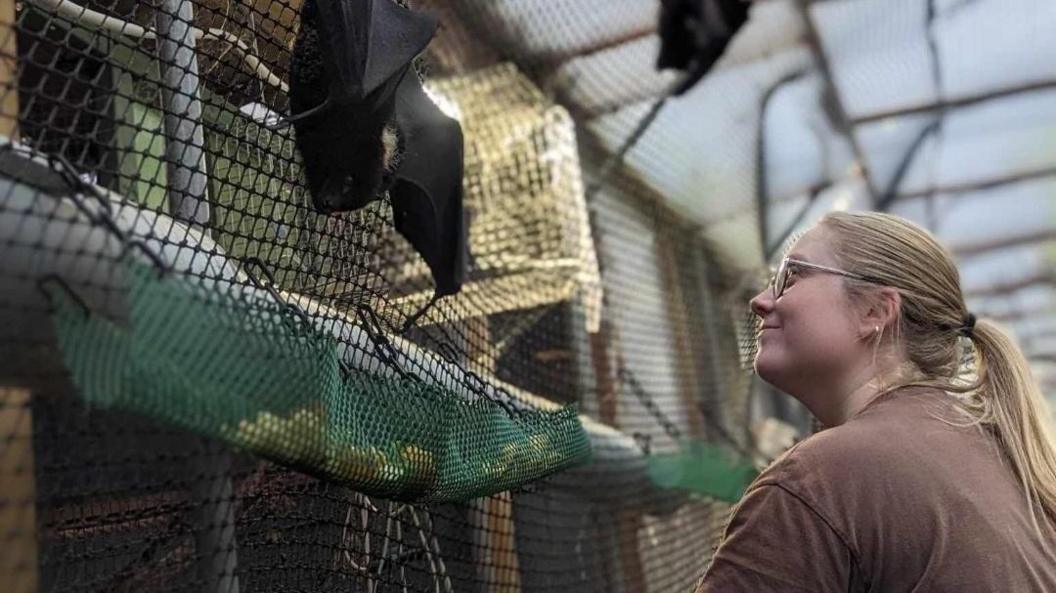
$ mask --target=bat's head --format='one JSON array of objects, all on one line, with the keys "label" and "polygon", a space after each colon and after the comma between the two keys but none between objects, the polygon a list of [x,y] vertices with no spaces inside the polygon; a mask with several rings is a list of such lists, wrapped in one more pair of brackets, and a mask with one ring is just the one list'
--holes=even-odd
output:
[{"label": "bat's head", "polygon": [[298,134],[298,144],[304,157],[306,178],[314,209],[322,213],[329,213],[355,210],[380,197],[394,182],[399,166],[402,144],[395,124],[391,122],[378,122],[382,124],[367,130],[351,128],[325,128],[318,130],[318,134]]},{"label": "bat's head", "polygon": [[411,61],[425,47],[437,27],[434,18],[407,10],[388,0],[307,0],[302,7],[300,28],[291,59],[290,105],[297,145],[303,159],[307,184],[315,210],[326,213],[358,209],[377,198],[394,183],[401,147],[394,117],[397,89],[404,77],[416,75],[411,71]]}]

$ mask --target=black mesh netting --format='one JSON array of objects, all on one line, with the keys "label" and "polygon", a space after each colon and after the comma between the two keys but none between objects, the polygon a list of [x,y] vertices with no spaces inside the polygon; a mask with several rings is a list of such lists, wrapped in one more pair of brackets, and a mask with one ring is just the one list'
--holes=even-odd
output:
[{"label": "black mesh netting", "polygon": [[[0,550],[0,591],[503,591],[688,591],[705,566],[730,507],[754,472],[749,423],[751,379],[743,367],[755,330],[745,322],[744,297],[758,287],[705,244],[700,227],[664,204],[655,187],[618,167],[605,137],[629,137],[631,130],[602,120],[621,104],[650,103],[667,91],[669,76],[623,70],[616,52],[645,53],[656,25],[654,3],[615,2],[614,22],[567,2],[539,3],[534,13],[553,22],[548,35],[524,37],[524,48],[506,47],[493,23],[515,2],[409,2],[439,16],[439,33],[409,68],[441,111],[461,124],[468,258],[459,292],[437,298],[435,272],[397,223],[404,207],[391,191],[355,210],[323,213],[312,203],[291,114],[291,68],[303,8],[301,0],[0,0],[0,134]],[[385,157],[410,162],[414,138],[391,136],[380,145]],[[327,158],[357,162],[357,143],[314,146]],[[576,67],[585,58],[612,62],[578,84]],[[610,22],[614,39],[582,44]],[[583,130],[584,119],[601,122],[602,132]]]}]

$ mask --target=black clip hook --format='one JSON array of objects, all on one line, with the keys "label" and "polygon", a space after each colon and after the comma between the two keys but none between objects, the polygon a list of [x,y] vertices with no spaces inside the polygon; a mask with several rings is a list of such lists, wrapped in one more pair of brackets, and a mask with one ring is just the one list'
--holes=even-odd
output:
[{"label": "black clip hook", "polygon": [[151,261],[158,272],[159,279],[165,277],[169,271],[169,268],[159,255],[149,248],[144,241],[138,238],[133,238],[126,241],[124,250],[122,255],[126,254],[136,247],[145,254]]},{"label": "black clip hook", "polygon": [[[293,314],[302,324],[303,328],[294,328],[310,331],[313,326],[311,318],[303,308],[287,301],[277,292],[275,279],[270,269],[257,256],[250,256],[242,259],[243,269],[254,286],[265,291],[279,304],[284,307],[286,311]],[[353,368],[344,360],[340,358],[337,362],[339,371],[346,382],[353,374]],[[251,267],[257,268],[266,281],[265,283],[247,269]]]},{"label": "black clip hook", "polygon": [[[518,416],[518,411],[510,402],[515,401],[512,395],[504,389],[496,388],[495,392],[508,399],[503,399],[498,397],[488,398],[488,399],[496,404],[506,412],[511,419],[516,419]],[[482,388],[486,388],[486,383],[477,376],[478,381],[480,381]]]},{"label": "black clip hook", "polygon": [[640,432],[632,432],[632,437],[642,450],[644,455],[651,455],[651,449],[652,435]]},{"label": "black clip hook", "polygon": [[511,419],[517,418],[517,411],[510,402],[514,400],[514,396],[504,389],[498,387],[494,387],[494,392],[501,397],[489,396],[487,392],[489,385],[483,378],[469,368],[465,368],[463,371],[467,380],[467,387],[474,391],[478,396],[486,399],[494,403],[504,410]]},{"label": "black clip hook", "polygon": [[[60,153],[49,153],[45,155],[50,168],[57,173],[73,193],[69,198],[92,222],[104,226],[123,242],[127,242],[127,236],[117,225],[113,218],[114,214],[113,207],[110,201],[94,184],[86,182],[77,174],[76,169],[68,159]],[[94,211],[90,208],[80,199],[81,195],[89,195],[94,197],[102,212]]]},{"label": "black clip hook", "polygon": [[[271,272],[263,262],[257,256],[250,256],[242,258],[243,269],[255,287],[266,290],[268,286],[274,286],[275,280]],[[267,281],[267,284],[261,282],[259,278],[247,269],[251,267],[257,268]]]},{"label": "black clip hook", "polygon": [[55,274],[48,274],[39,278],[37,282],[37,287],[44,297],[48,304],[49,312],[53,312],[57,309],[51,292],[45,287],[49,283],[54,283],[70,297],[73,301],[83,312],[86,319],[90,317],[91,311],[87,304],[76,291],[75,292],[64,279]]},{"label": "black clip hook", "polygon": [[294,115],[293,114],[281,116],[275,123],[267,122],[260,124],[269,131],[276,132],[286,129],[296,122],[312,118],[325,112],[330,109],[333,102],[329,96],[323,103],[309,109]]},{"label": "black clip hook", "polygon": [[[272,299],[286,311],[296,317],[303,327],[294,329],[298,330],[309,331],[313,325],[311,319],[303,309],[295,304],[289,302],[280,295],[276,287],[276,281],[271,271],[262,260],[255,256],[250,256],[242,259],[243,268],[252,283],[256,288],[266,291]],[[262,282],[258,277],[249,271],[250,267],[257,268],[267,282]]]},{"label": "black clip hook", "polygon": [[77,174],[76,169],[68,159],[60,153],[46,153],[46,158],[50,167],[57,173],[72,191],[88,194],[96,198],[109,216],[113,215],[112,206],[102,193],[92,184],[85,181]]},{"label": "black clip hook", "polygon": [[374,310],[368,305],[364,303],[356,303],[356,312],[364,331],[367,333],[375,347],[375,353],[377,357],[398,375],[402,379],[409,382],[420,383],[420,379],[416,376],[409,373],[401,367],[398,361],[400,354],[385,335],[379,318]]},{"label": "black clip hook", "polygon": [[631,371],[621,360],[618,365],[617,376],[623,384],[627,385],[643,407],[657,422],[667,435],[677,442],[683,441],[682,432],[664,413],[649,394],[645,390]]},{"label": "black clip hook", "polygon": [[[65,197],[92,223],[102,226],[116,236],[121,243],[127,243],[128,239],[126,234],[116,223],[113,218],[111,206],[109,202],[97,192],[95,187],[85,183],[68,170],[61,167],[52,167],[60,175],[74,193]],[[96,197],[102,210],[91,209],[83,200],[82,196],[86,193],[90,193]],[[48,158],[53,158],[58,162],[68,162],[62,157],[53,155]],[[88,192],[82,191],[87,188]]]},{"label": "black clip hook", "polygon": [[505,389],[497,386],[493,386],[494,393],[503,397],[489,396],[487,392],[489,385],[483,378],[460,362],[463,357],[450,342],[440,341],[436,347],[435,352],[441,359],[450,364],[459,366],[465,377],[463,384],[476,395],[494,403],[503,409],[510,418],[517,418],[518,410],[510,402],[515,401],[515,397]]},{"label": "black clip hook", "polygon": [[341,374],[343,379],[347,381],[353,376],[354,372],[351,366],[343,359],[338,359],[338,369]]},{"label": "black clip hook", "polygon": [[[270,269],[257,256],[250,256],[242,259],[243,269],[246,273],[254,287],[266,291],[276,303],[288,308],[292,308],[294,306],[281,297],[276,288],[276,281]],[[256,275],[248,270],[251,267],[256,268],[264,278],[264,282]]]},{"label": "black clip hook", "polygon": [[449,342],[443,341],[445,342],[439,342],[436,348],[436,352],[447,362],[453,364],[458,364],[458,360],[460,356],[456,349]]},{"label": "black clip hook", "polygon": [[402,335],[406,334],[413,325],[440,299],[440,295],[434,291],[434,294],[426,304],[406,318],[399,330],[399,334]]},{"label": "black clip hook", "polygon": [[[96,186],[81,179],[72,163],[62,153],[49,153],[45,155],[49,165],[74,193],[67,197],[90,221],[106,228],[124,245],[123,256],[136,247],[145,254],[159,271],[159,276],[163,276],[169,271],[168,267],[158,254],[153,251],[139,238],[129,238],[128,234],[118,226],[114,218],[114,211],[111,202]],[[92,210],[82,199],[83,194],[93,196],[101,210]]]}]

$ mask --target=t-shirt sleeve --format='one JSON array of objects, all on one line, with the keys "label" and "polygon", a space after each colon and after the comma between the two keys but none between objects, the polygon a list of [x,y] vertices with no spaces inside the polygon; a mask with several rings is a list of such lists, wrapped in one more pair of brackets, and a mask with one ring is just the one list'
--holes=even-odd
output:
[{"label": "t-shirt sleeve", "polygon": [[742,500],[726,528],[723,539],[697,589],[697,593],[752,593],[775,592],[804,593],[847,593],[854,569],[853,556],[843,541],[822,517],[801,500],[778,484],[755,486]]}]

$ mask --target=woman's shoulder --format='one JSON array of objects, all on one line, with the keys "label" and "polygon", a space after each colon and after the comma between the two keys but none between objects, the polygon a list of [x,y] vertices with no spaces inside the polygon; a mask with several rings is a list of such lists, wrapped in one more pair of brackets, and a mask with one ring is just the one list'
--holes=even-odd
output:
[{"label": "woman's shoulder", "polygon": [[930,388],[905,388],[881,397],[846,423],[820,431],[799,442],[775,460],[759,477],[755,483],[778,483],[789,484],[827,480],[830,484],[867,474],[875,475],[882,468],[899,469],[896,473],[905,473],[905,464],[929,447],[927,435],[951,426],[941,424],[942,414],[936,412],[950,409],[944,392]]},{"label": "woman's shoulder", "polygon": [[845,472],[871,457],[875,452],[865,435],[842,424],[814,434],[797,443],[774,460],[758,477],[755,484],[773,483],[786,485],[810,478],[815,479],[821,474]]}]

